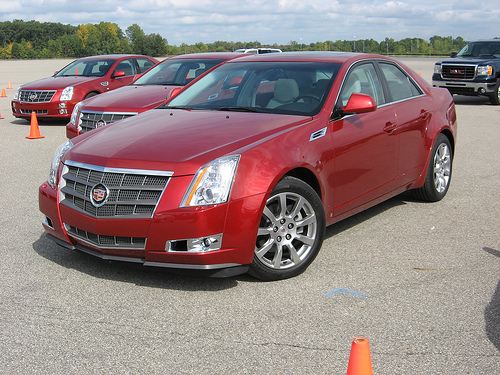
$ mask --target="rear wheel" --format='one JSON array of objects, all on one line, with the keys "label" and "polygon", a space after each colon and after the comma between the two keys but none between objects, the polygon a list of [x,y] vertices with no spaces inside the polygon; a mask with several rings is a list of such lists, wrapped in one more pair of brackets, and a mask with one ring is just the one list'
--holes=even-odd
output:
[{"label": "rear wheel", "polygon": [[295,177],[286,177],[277,184],[266,203],[258,230],[253,262],[248,271],[251,275],[260,279],[269,281],[293,277],[303,272],[315,258],[321,247],[325,231],[325,218],[323,205],[317,193],[308,185]]},{"label": "rear wheel", "polygon": [[451,179],[452,171],[452,162],[453,158],[451,146],[449,140],[444,134],[440,134],[437,139],[434,145],[431,156],[424,185],[420,188],[413,190],[415,196],[420,199],[433,202],[441,200],[447,193]]}]

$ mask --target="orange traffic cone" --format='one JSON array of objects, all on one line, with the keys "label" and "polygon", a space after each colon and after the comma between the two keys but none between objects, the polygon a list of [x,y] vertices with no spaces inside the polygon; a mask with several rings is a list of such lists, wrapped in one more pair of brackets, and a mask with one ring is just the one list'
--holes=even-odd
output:
[{"label": "orange traffic cone", "polygon": [[5,89],[2,88],[1,97],[7,97],[5,90]]},{"label": "orange traffic cone", "polygon": [[373,375],[373,371],[372,366],[368,339],[362,337],[358,337],[353,340],[351,350],[347,372],[347,375]]},{"label": "orange traffic cone", "polygon": [[30,135],[25,137],[28,139],[35,139],[44,138],[44,136],[41,136],[39,130],[38,123],[37,119],[36,114],[33,110],[31,114],[31,118]]},{"label": "orange traffic cone", "polygon": [[0,112],[0,119],[4,119],[4,118],[1,114]]},{"label": "orange traffic cone", "polygon": [[12,86],[10,81],[9,80],[7,87],[7,89],[12,89]]}]

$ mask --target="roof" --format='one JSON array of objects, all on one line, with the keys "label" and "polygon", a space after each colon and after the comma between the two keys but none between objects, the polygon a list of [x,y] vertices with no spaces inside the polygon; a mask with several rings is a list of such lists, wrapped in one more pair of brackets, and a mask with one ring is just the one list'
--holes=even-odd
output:
[{"label": "roof", "polygon": [[138,57],[149,58],[150,56],[134,54],[108,54],[104,55],[100,55],[88,56],[80,58],[77,60],[84,59],[117,59],[129,57]]},{"label": "roof", "polygon": [[358,58],[378,58],[391,59],[381,55],[360,53],[342,52],[314,51],[304,51],[302,52],[290,52],[250,55],[237,59],[237,62],[254,61],[264,61],[303,62],[322,62],[343,63],[351,59]]},{"label": "roof", "polygon": [[170,59],[230,59],[241,55],[240,53],[230,52],[206,52],[204,53],[194,53],[177,55],[167,58]]}]

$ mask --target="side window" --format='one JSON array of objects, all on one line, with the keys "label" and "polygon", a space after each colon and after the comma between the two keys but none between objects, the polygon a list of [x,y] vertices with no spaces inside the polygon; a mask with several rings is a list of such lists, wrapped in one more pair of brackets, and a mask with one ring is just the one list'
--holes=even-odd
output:
[{"label": "side window", "polygon": [[111,64],[107,61],[98,61],[97,63],[92,65],[91,70],[91,71],[88,75],[101,77],[105,75],[111,67],[112,63]]},{"label": "side window", "polygon": [[382,87],[375,69],[372,63],[364,63],[353,68],[349,73],[343,85],[340,95],[340,101],[342,106],[346,105],[350,97],[354,93],[363,93],[372,96],[377,104],[380,105],[385,103]]},{"label": "side window", "polygon": [[388,88],[393,101],[398,101],[421,95],[422,93],[420,89],[416,85],[400,68],[395,65],[388,63],[380,63],[380,66],[383,73],[387,82]]},{"label": "side window", "polygon": [[145,58],[137,58],[136,60],[139,67],[139,72],[137,73],[143,73],[150,68],[155,65],[155,63]]},{"label": "side window", "polygon": [[126,76],[134,75],[135,73],[134,65],[132,59],[127,59],[120,62],[115,69],[115,73],[117,71],[124,71]]}]

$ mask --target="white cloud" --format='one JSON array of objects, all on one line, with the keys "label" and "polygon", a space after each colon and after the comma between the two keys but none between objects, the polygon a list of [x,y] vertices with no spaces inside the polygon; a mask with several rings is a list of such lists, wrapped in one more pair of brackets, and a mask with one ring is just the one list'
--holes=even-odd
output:
[{"label": "white cloud", "polygon": [[212,42],[217,40],[236,41],[259,41],[264,44],[287,43],[292,40],[308,43],[327,40],[352,39],[355,34],[357,39],[374,39],[380,41],[388,37],[396,40],[416,36],[427,39],[434,35],[449,36],[461,36],[468,40],[500,36],[500,29],[495,36],[495,26],[500,18],[500,1],[490,2],[487,8],[477,7],[474,3],[455,0],[421,0],[417,2],[410,0],[300,0],[136,0],[95,0],[74,2],[69,0],[0,0],[0,21],[11,21],[15,19],[68,23],[74,25],[107,21],[116,23],[124,30],[135,22],[147,33],[156,33],[166,37],[170,44]]}]

